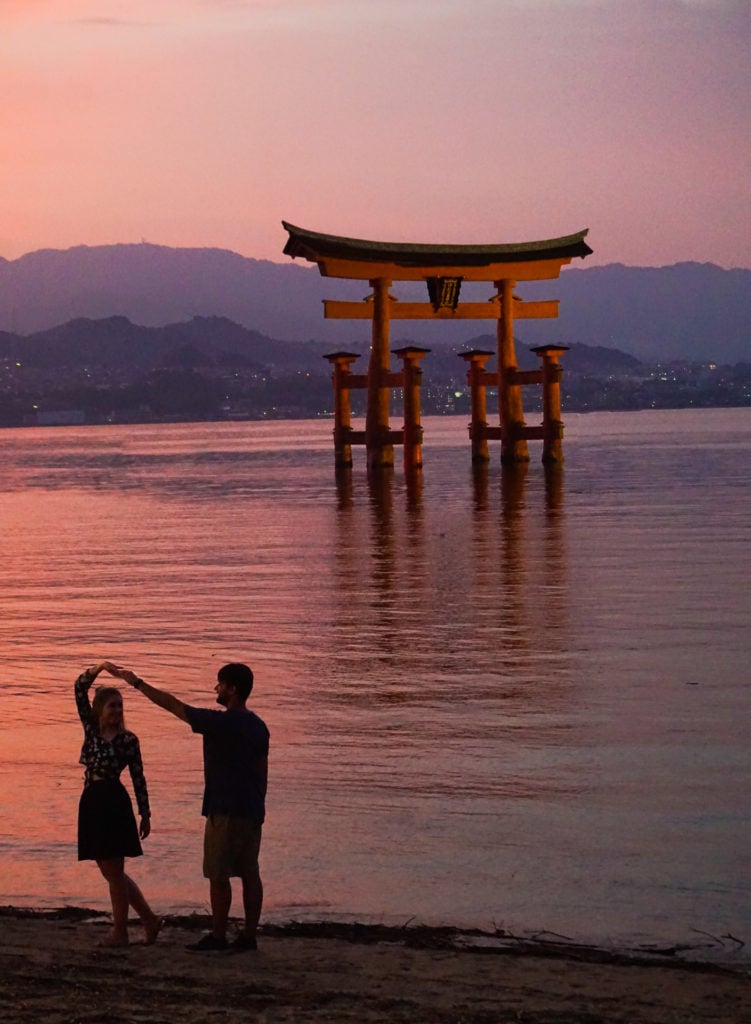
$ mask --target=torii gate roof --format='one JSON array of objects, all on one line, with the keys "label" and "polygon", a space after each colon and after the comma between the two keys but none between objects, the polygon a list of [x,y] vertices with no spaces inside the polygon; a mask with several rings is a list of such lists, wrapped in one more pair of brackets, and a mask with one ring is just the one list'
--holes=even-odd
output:
[{"label": "torii gate roof", "polygon": [[560,238],[520,243],[471,245],[382,242],[318,233],[281,221],[290,236],[284,248],[284,254],[317,263],[323,276],[363,279],[383,277],[399,280],[419,280],[435,276],[455,276],[470,280],[493,281],[508,278],[520,280],[557,278],[562,265],[570,262],[573,257],[585,257],[593,252],[584,240],[588,229]]}]

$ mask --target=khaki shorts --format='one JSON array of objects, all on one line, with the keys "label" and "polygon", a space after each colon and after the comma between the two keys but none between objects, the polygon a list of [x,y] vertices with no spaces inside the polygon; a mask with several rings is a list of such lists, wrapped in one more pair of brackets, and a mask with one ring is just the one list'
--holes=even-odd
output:
[{"label": "khaki shorts", "polygon": [[262,831],[262,824],[252,819],[218,815],[210,815],[205,820],[203,874],[207,879],[220,880],[233,876],[248,877],[258,874],[258,860]]}]

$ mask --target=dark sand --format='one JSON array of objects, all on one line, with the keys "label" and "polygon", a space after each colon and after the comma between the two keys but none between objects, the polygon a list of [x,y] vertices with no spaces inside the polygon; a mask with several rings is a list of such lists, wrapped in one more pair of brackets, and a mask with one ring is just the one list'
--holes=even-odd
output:
[{"label": "dark sand", "polygon": [[681,950],[611,952],[550,939],[533,940],[460,933],[451,929],[403,928],[337,924],[265,926],[257,952],[214,956],[187,953],[184,946],[200,934],[206,920],[197,916],[168,918],[156,946],[140,946],[140,928],[134,924],[128,949],[109,949],[98,946],[108,933],[108,918],[76,908],[45,913],[0,907],[0,1019],[6,1024],[206,1024],[313,1022],[451,1024],[693,1024],[751,1024],[751,970],[747,964],[687,963]]}]

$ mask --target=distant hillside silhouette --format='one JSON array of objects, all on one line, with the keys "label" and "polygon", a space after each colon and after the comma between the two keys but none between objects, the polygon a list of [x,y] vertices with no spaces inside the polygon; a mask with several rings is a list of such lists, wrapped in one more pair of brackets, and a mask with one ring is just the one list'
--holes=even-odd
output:
[{"label": "distant hillside silhouette", "polygon": [[[27,335],[81,318],[123,317],[153,328],[200,318],[224,318],[264,336],[300,342],[316,338],[324,348],[355,345],[363,352],[368,343],[368,323],[323,320],[322,298],[362,298],[368,291],[367,283],[322,279],[314,266],[250,259],[222,249],[181,249],[142,244],[41,250],[12,261],[0,260],[0,331]],[[554,342],[618,349],[649,362],[673,359],[734,363],[749,359],[749,323],[751,319],[751,269],[725,270],[711,264],[683,263],[661,268],[635,268],[616,264],[603,267],[565,267],[558,281],[520,284],[517,290],[525,298],[559,298],[561,315],[557,321],[519,322],[516,332],[523,346]],[[432,324],[409,320],[392,324],[392,343],[409,339],[422,344],[461,343],[491,325],[472,321]],[[424,297],[422,286],[399,286],[393,289],[402,298]]]},{"label": "distant hillside silhouette", "polygon": [[[26,366],[42,369],[67,371],[82,367],[117,371],[131,377],[162,367],[254,369],[272,373],[292,373],[303,372],[329,377],[331,368],[322,357],[328,345],[319,341],[291,342],[268,337],[223,317],[196,317],[189,321],[157,327],[137,325],[123,315],[98,319],[78,318],[50,329],[23,335],[0,331],[0,360],[17,360]],[[641,364],[636,358],[620,351],[574,343],[566,357],[567,368],[573,372],[600,374],[628,374],[637,371]],[[465,378],[467,365],[458,357],[456,349],[464,346],[436,345],[425,365],[426,376],[433,379]],[[539,366],[539,358],[520,345],[519,358],[521,367],[532,368]],[[467,340],[467,347],[494,348],[494,335],[480,335]],[[358,345],[363,371],[367,364],[367,344]]]},{"label": "distant hillside silhouette", "polygon": [[[332,414],[331,366],[321,357],[330,344],[320,341],[295,342],[272,338],[222,317],[201,317],[162,326],[141,326],[120,315],[100,319],[78,318],[50,329],[23,335],[0,331],[0,427],[70,423],[108,423],[311,417]],[[722,367],[688,362],[685,366],[658,367],[619,350],[574,342],[566,354],[562,390],[565,408],[576,410],[746,406],[751,399],[751,363]],[[467,347],[495,348],[494,334],[481,334],[464,340],[463,344],[433,343],[423,363],[422,407],[425,414],[469,414],[469,395],[466,387],[467,365],[458,353]],[[526,370],[540,364],[525,343],[518,344],[519,365]],[[540,390],[532,388],[524,404],[529,413],[539,412]],[[362,355],[358,368],[366,369],[368,345],[364,340],[348,347]],[[352,397],[355,416],[362,415],[365,392],[355,391]]]},{"label": "distant hillside silhouette", "polygon": [[304,368],[307,363],[327,370],[327,364],[320,358],[325,347],[321,342],[289,342],[270,338],[223,317],[196,317],[187,322],[169,324],[159,327],[137,325],[125,316],[118,315],[100,319],[78,318],[52,328],[22,336],[0,331],[0,357],[18,359],[27,364],[48,369],[80,366],[142,372],[164,365],[201,366],[226,366],[269,369]]}]

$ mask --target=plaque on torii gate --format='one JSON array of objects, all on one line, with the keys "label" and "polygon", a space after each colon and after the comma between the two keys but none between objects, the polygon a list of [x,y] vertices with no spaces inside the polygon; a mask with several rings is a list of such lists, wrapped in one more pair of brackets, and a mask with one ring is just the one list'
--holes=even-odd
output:
[{"label": "plaque on torii gate", "polygon": [[[419,399],[415,411],[415,389],[419,384],[418,360],[426,351],[418,348],[398,350],[405,364],[402,373],[391,372],[389,345],[390,321],[403,319],[440,320],[489,319],[497,322],[497,371],[485,371],[484,364],[490,353],[466,353],[473,412],[470,428],[473,460],[487,460],[487,439],[501,439],[501,462],[516,463],[529,461],[527,439],[543,439],[543,462],[563,461],[558,359],[566,347],[552,344],[535,349],[542,361],[541,371],[519,371],[513,335],[514,320],[558,317],[558,300],[528,302],[513,295],[516,282],[557,279],[563,266],[592,252],[584,240],[588,230],[557,239],[511,244],[467,245],[440,245],[369,241],[313,232],[281,221],[289,236],[283,253],[317,263],[321,276],[368,281],[374,291],[361,302],[324,300],[325,318],[370,320],[372,341],[367,375],[350,373],[353,353],[333,353],[328,357],[334,366],[335,404],[340,420],[335,423],[335,444],[337,463],[351,464],[351,444],[366,444],[368,468],[393,465],[395,443],[404,443],[407,464],[421,465]],[[543,384],[543,426],[529,428],[524,421],[521,387],[528,384]],[[366,431],[353,431],[348,419],[349,387],[367,387]],[[406,385],[410,387],[410,403],[405,402],[405,425],[403,431],[390,430],[390,389]],[[428,302],[403,302],[388,293],[393,281],[425,281],[428,293]],[[497,291],[487,302],[460,302],[460,288],[464,281],[492,283]],[[498,387],[499,426],[493,428],[485,420],[485,387]],[[336,392],[338,387],[346,390],[346,397]],[[412,422],[406,423],[408,404]]]}]

